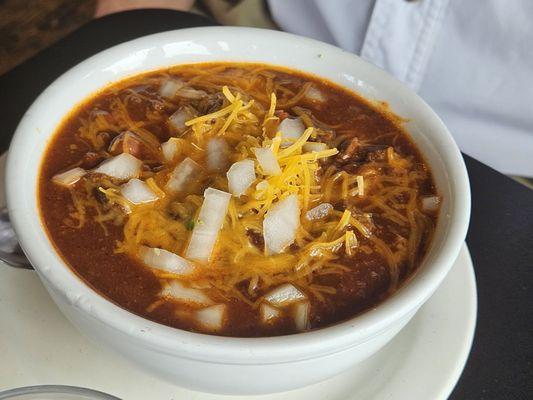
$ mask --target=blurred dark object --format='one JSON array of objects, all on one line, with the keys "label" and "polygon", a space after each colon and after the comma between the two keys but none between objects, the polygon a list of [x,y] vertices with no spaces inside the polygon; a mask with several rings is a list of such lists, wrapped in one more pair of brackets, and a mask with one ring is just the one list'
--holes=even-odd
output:
[{"label": "blurred dark object", "polygon": [[84,25],[71,34],[42,50],[31,59],[14,68],[0,76],[0,121],[2,121],[2,130],[0,134],[0,153],[6,150],[17,125],[25,112],[38,95],[54,80],[67,70],[88,57],[117,44],[151,33],[159,32],[182,28],[210,25],[215,25],[213,21],[199,15],[170,10],[143,9],[118,13],[95,19],[90,23]]},{"label": "blurred dark object", "polygon": [[0,74],[4,73],[37,53],[44,48],[57,41],[92,19],[96,9],[96,0],[2,0],[0,4]]}]

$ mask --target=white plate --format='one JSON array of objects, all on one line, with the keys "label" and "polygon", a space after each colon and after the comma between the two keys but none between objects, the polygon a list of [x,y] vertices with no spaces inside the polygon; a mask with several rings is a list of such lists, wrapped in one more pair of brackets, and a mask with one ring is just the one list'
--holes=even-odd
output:
[{"label": "white plate", "polygon": [[[0,390],[22,386],[45,384],[61,384],[87,387],[109,393],[127,400],[214,399],[230,399],[231,397],[194,392],[171,385],[146,374],[115,355],[105,352],[81,336],[63,316],[53,303],[33,271],[16,270],[0,263]],[[261,400],[297,400],[328,399],[332,400],[387,399],[431,400],[445,399],[452,390],[460,375],[470,350],[476,321],[477,299],[473,265],[465,244],[454,266],[441,286],[404,329],[390,343],[374,356],[350,370],[330,380],[298,390],[273,395],[261,396]],[[0,176],[3,177],[5,157],[0,157]],[[4,204],[3,178],[0,187],[0,204]]]}]

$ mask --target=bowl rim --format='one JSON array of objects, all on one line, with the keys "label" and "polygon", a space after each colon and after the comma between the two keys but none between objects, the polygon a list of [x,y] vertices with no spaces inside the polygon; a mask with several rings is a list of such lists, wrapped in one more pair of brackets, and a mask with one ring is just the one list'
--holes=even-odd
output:
[{"label": "bowl rim", "polygon": [[[445,277],[457,256],[466,236],[470,213],[470,192],[468,176],[462,156],[449,131],[437,115],[422,99],[403,84],[377,67],[352,54],[330,45],[314,40],[283,32],[254,28],[230,27],[199,27],[156,33],[114,46],[83,61],[60,76],[34,101],[20,122],[9,149],[6,173],[6,191],[11,220],[25,252],[43,281],[67,299],[69,303],[113,329],[127,335],[139,344],[162,353],[211,362],[242,364],[263,364],[310,359],[338,352],[363,344],[386,330],[394,322],[411,314],[428,299]],[[441,155],[450,177],[451,190],[454,194],[447,236],[432,264],[419,271],[394,294],[382,303],[364,313],[334,325],[304,333],[283,336],[251,338],[224,337],[191,332],[169,327],[146,319],[116,305],[92,289],[67,266],[48,238],[37,211],[39,229],[32,220],[37,209],[37,199],[24,199],[33,209],[18,206],[29,189],[18,182],[19,170],[34,164],[24,159],[22,148],[24,137],[29,135],[30,122],[40,117],[39,108],[55,93],[75,77],[86,74],[91,65],[108,63],[122,54],[181,40],[192,40],[197,42],[222,35],[238,35],[248,41],[269,39],[288,41],[346,61],[372,71],[373,75],[392,87],[403,98],[414,104],[424,118],[430,120],[442,147],[448,148]],[[35,232],[27,227],[33,225],[39,235],[45,235],[51,252],[35,240]],[[54,255],[44,262],[43,250],[47,250]],[[102,86],[94,87],[95,92]],[[231,62],[231,57],[224,57]]]}]

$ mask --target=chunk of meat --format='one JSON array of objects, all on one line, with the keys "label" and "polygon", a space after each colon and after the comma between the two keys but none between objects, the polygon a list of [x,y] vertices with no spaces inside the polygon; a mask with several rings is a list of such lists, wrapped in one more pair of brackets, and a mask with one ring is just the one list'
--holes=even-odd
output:
[{"label": "chunk of meat", "polygon": [[353,162],[352,162],[342,165],[342,170],[343,170],[349,174],[353,175],[357,175],[358,174],[360,169],[361,163]]},{"label": "chunk of meat", "polygon": [[[369,161],[374,162],[379,161],[383,161],[387,159],[387,146],[384,146],[384,148],[378,148],[367,153],[366,158]],[[374,147],[380,147],[378,146],[371,146]]]},{"label": "chunk of meat", "polygon": [[113,155],[117,155],[123,153],[128,153],[141,160],[159,160],[161,157],[161,152],[160,147],[157,148],[143,139],[138,135],[130,131],[126,131],[115,137],[109,146],[108,152]]},{"label": "chunk of meat", "polygon": [[207,95],[198,101],[195,108],[196,108],[200,115],[204,115],[212,113],[217,111],[223,108],[225,102],[225,98],[223,94],[219,92]]},{"label": "chunk of meat", "polygon": [[93,196],[99,203],[104,204],[108,203],[108,200],[105,194],[99,190],[99,187],[93,187],[91,191],[91,192]]},{"label": "chunk of meat", "polygon": [[251,229],[247,229],[246,233],[249,239],[250,243],[257,247],[259,250],[263,251],[264,249],[264,239],[262,234],[261,233]]},{"label": "chunk of meat", "polygon": [[88,151],[82,158],[80,165],[81,168],[88,169],[92,169],[94,168],[102,162],[105,158],[105,156],[96,152]]},{"label": "chunk of meat", "polygon": [[284,120],[285,119],[290,117],[290,115],[289,113],[285,111],[280,109],[281,110],[277,110],[274,112],[274,116],[278,117],[280,121],[280,122]]},{"label": "chunk of meat", "polygon": [[353,137],[348,143],[347,145],[343,146],[344,147],[345,147],[343,151],[339,153],[338,157],[337,155],[337,160],[343,162],[350,161],[348,160],[355,161],[361,161],[357,158],[359,157],[353,157],[357,154],[360,147],[360,143],[358,138],[357,137]]},{"label": "chunk of meat", "polygon": [[365,145],[361,143],[357,137],[354,137],[346,141],[341,146],[341,151],[336,158],[336,161],[344,165],[350,164],[351,165],[350,169],[354,169],[353,167],[361,163],[369,162],[382,161],[386,159],[386,153],[387,145]]},{"label": "chunk of meat", "polygon": [[367,163],[366,164],[362,164],[357,170],[357,174],[359,175],[363,175],[364,177],[368,177],[377,176],[383,174],[383,168]]},{"label": "chunk of meat", "polygon": [[332,204],[334,209],[338,211],[344,212],[346,209],[346,204],[345,200],[340,200],[336,202],[335,202]]},{"label": "chunk of meat", "polygon": [[116,133],[112,133],[107,131],[101,131],[96,134],[96,141],[95,146],[97,150],[101,150],[107,148],[111,142]]},{"label": "chunk of meat", "polygon": [[330,129],[315,128],[314,132],[316,136],[317,140],[318,140],[322,142],[327,142],[331,141],[335,139],[336,135],[334,131]]}]

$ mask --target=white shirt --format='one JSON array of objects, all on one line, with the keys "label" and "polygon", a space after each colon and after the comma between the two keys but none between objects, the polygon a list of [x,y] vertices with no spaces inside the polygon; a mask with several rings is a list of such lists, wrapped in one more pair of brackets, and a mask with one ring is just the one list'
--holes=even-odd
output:
[{"label": "white shirt", "polygon": [[504,173],[533,177],[533,27],[533,0],[495,0],[475,1],[453,0],[269,0],[270,9],[275,20],[284,30],[328,42],[360,55],[367,60],[386,70],[418,92],[435,110],[444,121],[464,152]]}]

